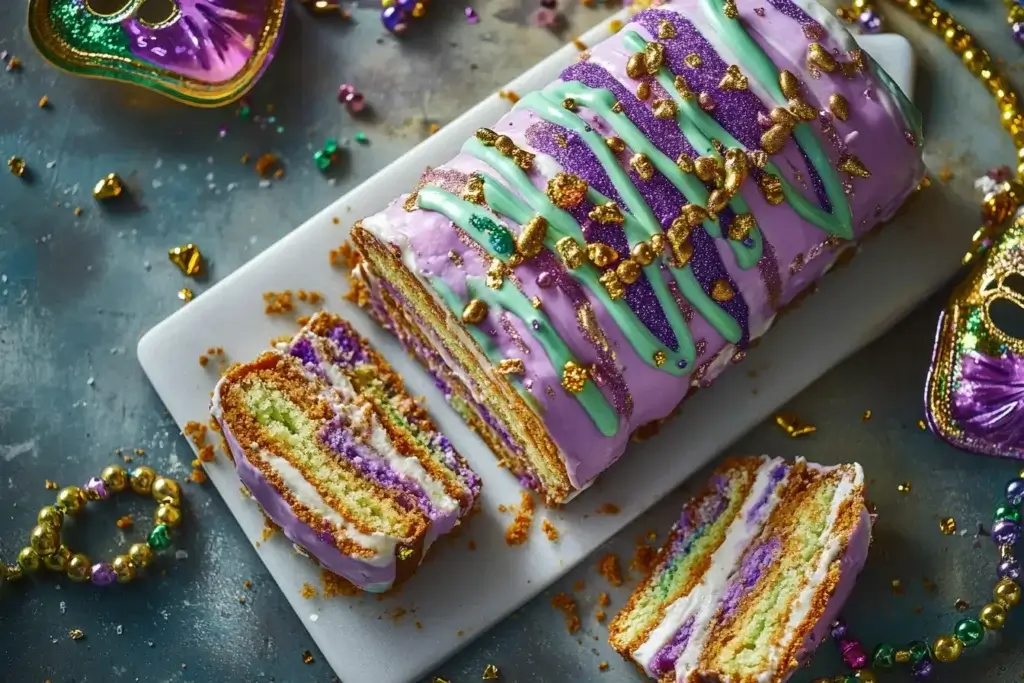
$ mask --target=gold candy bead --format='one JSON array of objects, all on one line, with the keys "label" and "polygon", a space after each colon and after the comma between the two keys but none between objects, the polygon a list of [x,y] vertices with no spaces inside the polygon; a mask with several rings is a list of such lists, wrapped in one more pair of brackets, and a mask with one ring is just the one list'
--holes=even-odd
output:
[{"label": "gold candy bead", "polygon": [[877,683],[877,676],[869,669],[860,669],[854,675],[855,679],[861,683]]},{"label": "gold candy bead", "polygon": [[127,473],[125,469],[118,465],[113,465],[105,468],[101,473],[100,478],[104,483],[105,487],[112,493],[120,493],[127,487]]},{"label": "gold candy bead", "polygon": [[57,505],[61,507],[67,513],[73,515],[77,515],[84,509],[86,502],[85,494],[79,487],[73,486],[65,488],[58,493],[56,500]]},{"label": "gold candy bead", "polygon": [[936,638],[933,643],[932,648],[933,655],[936,660],[943,663],[950,663],[956,661],[962,653],[964,648],[964,644],[959,638],[954,635],[944,635]]},{"label": "gold candy bead", "polygon": [[130,475],[130,486],[135,493],[142,495],[147,495],[151,493],[153,483],[157,476],[155,472],[152,468],[145,466],[141,466],[134,469]]},{"label": "gold candy bead", "polygon": [[43,563],[46,568],[51,571],[62,573],[66,571],[69,560],[72,554],[68,546],[62,544],[57,551],[43,559]]},{"label": "gold candy bead", "polygon": [[182,520],[182,514],[179,508],[168,504],[160,504],[157,508],[154,514],[154,523],[157,525],[164,525],[171,528],[174,528],[180,525]]},{"label": "gold candy bead", "polygon": [[37,524],[52,527],[59,530],[63,526],[64,515],[60,510],[53,506],[46,506],[41,508],[37,516]]},{"label": "gold candy bead", "polygon": [[47,525],[36,525],[30,533],[30,546],[41,558],[53,554],[60,546],[60,532],[51,526]]},{"label": "gold candy bead", "polygon": [[158,477],[153,481],[151,493],[153,498],[159,503],[164,503],[176,506],[180,506],[182,493],[180,485],[175,480],[164,477]]},{"label": "gold candy bead", "polygon": [[653,262],[655,255],[651,247],[645,242],[639,242],[631,249],[632,259],[644,266],[648,265]]},{"label": "gold candy bead", "polygon": [[128,556],[122,555],[117,555],[110,564],[117,577],[118,582],[123,584],[131,582],[135,578],[136,572],[135,566]]},{"label": "gold candy bead", "polygon": [[33,548],[25,547],[19,553],[17,557],[18,566],[25,572],[32,573],[38,571],[42,564],[40,555]]},{"label": "gold candy bead", "polygon": [[1009,578],[1004,578],[997,583],[994,589],[994,597],[996,602],[1008,609],[1016,606],[1020,603],[1022,590],[1018,584]]},{"label": "gold candy bead", "polygon": [[71,556],[68,561],[66,571],[68,576],[72,581],[79,582],[86,581],[89,577],[91,564],[89,559],[85,554],[78,553]]},{"label": "gold candy bead", "polygon": [[998,603],[989,603],[982,608],[979,614],[979,620],[986,629],[993,630],[1002,629],[1005,624],[1007,616],[1007,611],[1005,607]]},{"label": "gold candy bead", "polygon": [[152,561],[154,556],[152,550],[148,544],[144,543],[136,543],[129,548],[128,557],[136,567],[146,568]]}]

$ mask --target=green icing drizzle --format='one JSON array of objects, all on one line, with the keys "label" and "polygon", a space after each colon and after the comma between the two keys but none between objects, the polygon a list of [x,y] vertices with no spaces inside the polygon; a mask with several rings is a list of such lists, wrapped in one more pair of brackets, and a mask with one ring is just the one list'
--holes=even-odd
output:
[{"label": "green icing drizzle", "polygon": [[[467,297],[480,299],[492,307],[497,306],[515,315],[534,331],[534,337],[540,342],[557,372],[574,357],[545,314],[534,308],[525,296],[506,280],[499,290],[480,285],[475,278],[466,278]],[[489,240],[479,239],[488,235],[485,220],[497,227],[501,222],[484,208],[462,199],[446,191],[433,187],[423,187],[417,195],[417,204],[422,208],[442,213],[476,238],[491,255],[497,258],[502,257]],[[574,395],[605,437],[614,435],[618,428],[618,417],[613,407],[593,382],[587,382],[582,391]],[[467,329],[493,364],[503,359],[500,351],[492,339],[475,325],[466,325]],[[465,305],[440,278],[431,278],[431,285],[458,317]]]},{"label": "green icing drizzle", "polygon": [[[805,220],[830,233],[845,239],[853,239],[851,211],[840,180],[813,131],[806,123],[800,123],[793,129],[793,134],[822,180],[826,193],[833,207],[833,212],[829,213],[808,200],[785,179],[774,164],[769,161],[764,170],[780,177],[783,194],[796,213]],[[724,15],[720,0],[703,0],[713,8],[709,13],[717,31],[728,44],[739,53],[743,65],[781,105],[788,104],[778,84],[778,72],[769,58],[737,21],[723,21]],[[729,146],[743,147],[736,139],[703,111],[693,99],[684,99],[675,91],[673,74],[663,66],[655,77],[676,103],[681,117],[696,122],[702,133]],[[642,50],[649,43],[634,31],[627,31],[623,37],[625,45],[635,50]]]},{"label": "green icing drizzle", "polygon": [[503,256],[509,256],[515,252],[515,241],[508,229],[502,225],[500,225],[488,218],[474,213],[469,219],[469,222],[476,231],[484,233],[487,237],[488,242],[493,251],[497,254]]}]

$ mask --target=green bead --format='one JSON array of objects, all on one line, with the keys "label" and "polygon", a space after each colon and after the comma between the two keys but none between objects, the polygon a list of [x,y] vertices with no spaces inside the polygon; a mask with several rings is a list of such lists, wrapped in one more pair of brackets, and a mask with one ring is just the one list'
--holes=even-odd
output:
[{"label": "green bead", "polygon": [[251,109],[249,105],[242,105],[239,110],[239,116],[244,119],[249,117],[250,113],[251,113]]},{"label": "green bead", "polygon": [[1003,503],[997,507],[994,513],[994,521],[1009,520],[1016,522],[1020,522],[1020,513],[1015,507],[1011,506],[1007,503]]},{"label": "green bead", "polygon": [[914,641],[907,645],[907,648],[911,655],[911,662],[916,663],[929,656],[930,652],[927,644],[922,641]]},{"label": "green bead", "polygon": [[328,138],[325,142],[323,148],[323,152],[329,155],[335,155],[339,150],[339,145],[336,139],[332,138]]},{"label": "green bead", "polygon": [[362,132],[358,132],[354,135],[354,139],[357,143],[364,144],[368,144],[369,140],[367,135]]},{"label": "green bead", "polygon": [[872,658],[872,665],[876,668],[888,669],[892,667],[895,661],[895,656],[896,648],[892,645],[885,643],[881,643],[875,649]]},{"label": "green bead", "polygon": [[313,156],[315,164],[320,171],[327,171],[332,165],[332,160],[328,154],[323,151],[316,151]]},{"label": "green bead", "polygon": [[147,539],[148,545],[155,550],[163,550],[167,548],[171,545],[171,538],[169,528],[165,525],[158,525],[152,530]]},{"label": "green bead", "polygon": [[954,630],[955,634],[964,644],[968,648],[976,646],[982,642],[985,631],[981,624],[978,620],[971,618],[966,618],[957,623]]}]

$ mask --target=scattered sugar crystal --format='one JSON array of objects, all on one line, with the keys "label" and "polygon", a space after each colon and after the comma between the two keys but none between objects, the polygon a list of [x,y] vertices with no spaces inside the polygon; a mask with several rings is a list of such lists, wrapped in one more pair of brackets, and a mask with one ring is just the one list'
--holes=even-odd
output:
[{"label": "scattered sugar crystal", "polygon": [[61,601],[59,604],[60,613],[62,614],[66,614],[67,607],[65,601]]}]

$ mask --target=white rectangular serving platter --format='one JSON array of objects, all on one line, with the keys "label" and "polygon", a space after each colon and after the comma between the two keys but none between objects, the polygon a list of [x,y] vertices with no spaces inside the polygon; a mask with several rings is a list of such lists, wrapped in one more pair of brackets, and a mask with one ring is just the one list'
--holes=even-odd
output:
[{"label": "white rectangular serving platter", "polygon": [[[348,225],[335,225],[333,216],[362,217],[384,208],[400,189],[413,187],[423,169],[449,160],[477,128],[493,124],[510,104],[494,94],[147,333],[138,346],[139,361],[179,427],[191,420],[206,422],[209,393],[219,375],[213,365],[201,369],[196,360],[210,346],[223,346],[231,361],[249,360],[266,348],[270,338],[296,330],[290,317],[263,315],[262,292],[301,288],[325,293],[328,308],[348,318],[373,341],[405,379],[412,394],[423,395],[436,422],[484,479],[482,507],[458,538],[439,540],[416,576],[395,595],[379,601],[372,596],[303,599],[300,593],[305,582],[320,586],[319,571],[280,535],[260,543],[265,521],[254,503],[242,495],[234,469],[222,454],[207,467],[211,479],[328,662],[345,683],[403,683],[421,677],[550,584],[747,431],[831,367],[887,329],[954,274],[970,233],[945,221],[941,189],[915,205],[868,244],[850,266],[826,277],[820,292],[782,320],[749,355],[744,368],[726,373],[712,389],[699,392],[657,437],[637,445],[591,489],[560,511],[538,511],[528,543],[510,548],[503,537],[512,516],[496,509],[520,501],[520,487],[445,403],[429,376],[359,310],[340,298],[348,286],[342,273],[328,265],[328,251],[347,239]],[[909,93],[912,89],[913,57],[909,44],[897,35],[865,37],[863,45]],[[507,86],[525,93],[543,87],[578,56],[569,44]],[[607,22],[581,37],[586,44],[595,44],[611,33]],[[560,541],[550,542],[539,528],[544,516],[560,531]],[[618,515],[593,514],[608,501],[621,507]],[[399,607],[410,612],[402,620],[387,617]]]}]

